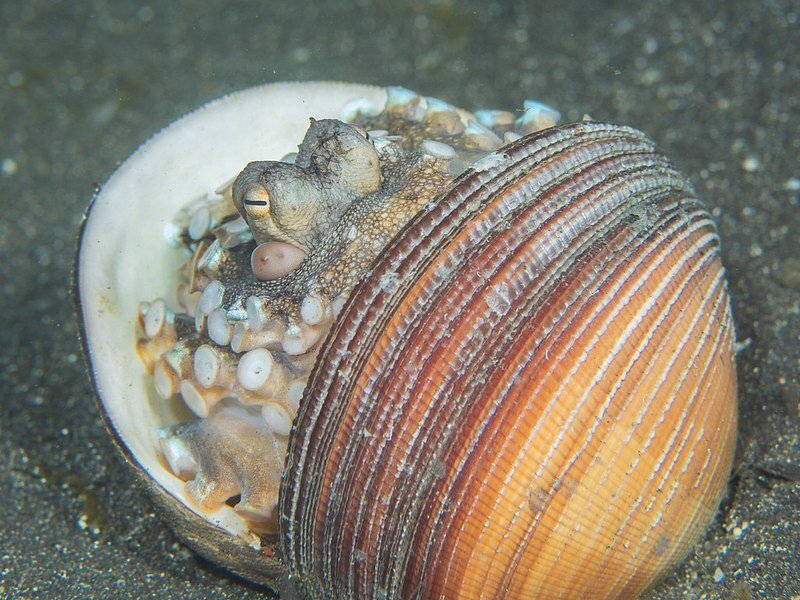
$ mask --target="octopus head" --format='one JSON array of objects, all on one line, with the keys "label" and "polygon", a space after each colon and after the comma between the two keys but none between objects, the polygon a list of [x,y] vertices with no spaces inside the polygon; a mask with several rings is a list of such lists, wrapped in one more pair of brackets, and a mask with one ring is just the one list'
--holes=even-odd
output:
[{"label": "octopus head", "polygon": [[342,214],[355,200],[378,191],[381,185],[380,159],[364,129],[335,120],[311,120],[310,126],[293,163],[272,161],[250,162],[234,182],[232,193],[235,206],[249,226],[258,245],[251,258],[253,271],[258,278],[266,280],[282,277],[295,268],[325,237],[339,220]]},{"label": "octopus head", "polygon": [[233,183],[233,199],[235,206],[249,226],[257,243],[275,240],[295,245],[305,252],[311,251],[330,230],[342,214],[356,199],[379,190],[381,182],[379,156],[362,129],[336,120],[313,120],[293,163],[268,161],[249,163]]}]

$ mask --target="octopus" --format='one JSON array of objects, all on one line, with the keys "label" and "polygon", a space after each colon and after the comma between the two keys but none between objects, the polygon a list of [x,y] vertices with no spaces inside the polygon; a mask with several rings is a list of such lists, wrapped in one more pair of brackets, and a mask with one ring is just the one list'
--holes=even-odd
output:
[{"label": "octopus", "polygon": [[[187,205],[175,218],[172,243],[182,248],[186,257],[176,282],[180,307],[171,309],[162,298],[139,304],[137,352],[151,376],[157,394],[166,400],[179,395],[188,410],[185,422],[158,431],[163,457],[170,470],[185,481],[188,494],[198,506],[211,510],[227,502],[247,521],[253,531],[270,532],[277,530],[277,502],[289,434],[318,352],[353,289],[370,274],[370,268],[387,244],[415,217],[434,207],[453,180],[468,169],[481,170],[483,161],[496,159],[495,150],[519,137],[554,125],[560,117],[556,110],[529,100],[521,113],[493,110],[465,111],[433,98],[425,98],[403,88],[389,88],[385,107],[358,98],[345,107],[340,119],[312,120],[297,152],[276,161],[250,162],[233,181]],[[379,284],[390,289],[397,281],[384,273]]]}]

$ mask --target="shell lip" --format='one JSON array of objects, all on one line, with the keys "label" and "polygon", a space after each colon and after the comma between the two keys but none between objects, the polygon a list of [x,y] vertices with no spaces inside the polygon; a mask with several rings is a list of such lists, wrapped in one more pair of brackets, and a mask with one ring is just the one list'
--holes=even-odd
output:
[{"label": "shell lip", "polygon": [[81,306],[83,306],[79,279],[80,275],[80,259],[89,218],[102,186],[94,190],[89,204],[84,212],[81,220],[72,264],[71,285],[71,293],[77,321],[78,332],[85,368],[90,381],[95,402],[99,409],[103,423],[107,431],[111,436],[116,446],[127,461],[143,472],[144,468],[135,458],[123,441],[119,433],[113,425],[103,405],[94,369],[92,367],[91,354],[86,327],[86,320]]},{"label": "shell lip", "polygon": [[[95,403],[100,410],[100,414],[106,430],[112,437],[114,444],[127,462],[141,472],[146,474],[146,469],[135,457],[112,422],[104,406],[95,371],[92,365],[92,353],[90,347],[83,306],[80,282],[80,259],[84,244],[87,227],[91,214],[101,190],[105,185],[105,181],[102,186],[96,187],[92,194],[89,204],[83,214],[80,222],[72,266],[71,283],[71,293],[77,321],[78,335],[81,347],[85,369],[92,387],[92,392]],[[106,180],[110,179],[117,170],[115,168]]]}]

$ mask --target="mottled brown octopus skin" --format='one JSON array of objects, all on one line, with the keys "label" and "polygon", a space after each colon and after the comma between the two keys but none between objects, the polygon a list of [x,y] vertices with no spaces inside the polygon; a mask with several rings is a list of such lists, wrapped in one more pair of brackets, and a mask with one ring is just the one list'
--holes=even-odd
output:
[{"label": "mottled brown octopus skin", "polygon": [[[296,421],[281,491],[281,545],[294,584],[310,598],[632,597],[651,585],[683,557],[712,518],[725,489],[735,443],[736,393],[733,326],[714,225],[689,186],[642,134],[628,128],[584,123],[551,129],[502,148],[500,165],[466,171],[431,209],[418,215],[383,252],[367,279],[356,288],[321,351]],[[382,276],[398,275],[394,289],[379,285]]]},{"label": "mottled brown octopus skin", "polygon": [[[379,166],[382,180],[379,188],[362,196],[350,189],[336,189],[340,174],[335,167],[340,147],[326,148],[323,143],[310,144],[308,137],[336,140],[343,130],[354,128],[335,120],[312,121],[312,126],[300,149],[296,166],[278,162],[259,162],[248,165],[234,183],[233,201],[252,229],[259,229],[257,220],[248,217],[242,198],[246,191],[256,186],[269,189],[272,195],[289,193],[292,183],[299,179],[312,182],[317,193],[314,206],[323,206],[327,216],[320,226],[315,218],[307,217],[303,220],[311,234],[301,236],[278,227],[271,227],[266,237],[297,244],[310,254],[292,273],[273,281],[260,281],[254,276],[248,259],[255,243],[232,249],[221,270],[220,279],[225,286],[224,306],[241,306],[250,295],[269,300],[272,308],[281,317],[298,319],[298,306],[303,297],[314,291],[329,300],[352,288],[365,273],[377,254],[410,218],[446,187],[453,177],[448,171],[447,162],[431,158],[424,159],[419,150],[382,160]],[[313,163],[304,156],[304,151],[314,153]]]}]

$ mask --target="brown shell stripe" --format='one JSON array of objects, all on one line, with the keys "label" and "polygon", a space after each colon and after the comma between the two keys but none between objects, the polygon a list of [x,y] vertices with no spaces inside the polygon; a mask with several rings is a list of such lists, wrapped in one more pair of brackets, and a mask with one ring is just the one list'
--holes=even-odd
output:
[{"label": "brown shell stripe", "polygon": [[[619,257],[657,214],[665,215],[671,194],[684,198],[691,192],[639,134],[624,128],[582,124],[526,139],[506,150],[514,162],[488,182],[484,178],[498,169],[466,175],[437,208],[411,226],[380,263],[402,274],[402,292],[390,299],[369,282],[355,295],[338,334],[328,343],[332,365],[321,364],[308,396],[317,426],[294,445],[291,465],[298,462],[298,478],[288,481],[283,507],[290,533],[311,517],[319,537],[296,547],[287,539],[290,563],[302,573],[314,573],[332,581],[337,592],[395,594],[406,573],[404,596],[416,592],[417,579],[428,572],[427,583],[444,585],[443,594],[455,591],[435,566],[438,556],[460,582],[464,569],[477,578],[480,571],[462,554],[441,553],[442,544],[498,549],[497,539],[476,547],[473,534],[461,526],[483,524],[484,535],[510,535],[503,527],[494,529],[455,500],[473,481],[490,491],[495,504],[483,508],[498,516],[496,484],[520,487],[513,470],[501,464],[496,472],[474,476],[474,465],[492,454],[473,452],[468,481],[450,449],[486,441],[486,450],[520,429],[507,415],[536,413],[527,406],[538,399],[530,395],[512,400],[484,383],[508,373],[509,344],[536,341],[532,349],[545,357],[554,350],[529,330],[527,338],[518,331],[527,320],[540,326],[549,309],[552,329],[580,299],[580,288],[592,292],[607,275],[603,262]],[[443,516],[456,512],[462,523],[454,529],[419,526],[437,505]],[[521,559],[519,555],[492,576],[507,579],[500,587],[511,592],[508,580]],[[309,466],[295,459],[311,442],[316,462]],[[583,282],[569,294],[554,292],[554,285],[564,281]],[[470,212],[470,199],[480,194],[485,205],[479,218]],[[407,550],[415,535],[428,540],[427,551]],[[685,222],[693,201],[672,208]],[[484,580],[479,587],[461,591],[469,595],[493,588]],[[445,214],[454,195],[460,200],[453,208],[460,221]],[[326,464],[335,466],[324,483],[317,474]],[[537,200],[530,211],[515,195]],[[607,135],[612,141],[598,143],[587,133]],[[511,522],[519,519],[519,502],[510,508]],[[643,212],[632,205],[641,198],[650,200]],[[629,182],[608,194],[623,173]],[[523,160],[537,153],[535,170]],[[496,482],[494,478],[507,473],[511,480]],[[489,430],[503,433],[484,441]],[[424,224],[432,230],[411,235]],[[510,265],[509,255],[526,259]],[[494,400],[500,396],[509,401],[501,407]],[[522,559],[536,559],[536,553],[525,552]],[[323,398],[340,399],[323,407]],[[402,298],[404,309],[391,309]],[[712,229],[707,241],[716,246]],[[566,172],[553,167],[568,164]],[[309,426],[304,418],[298,429]]]}]

